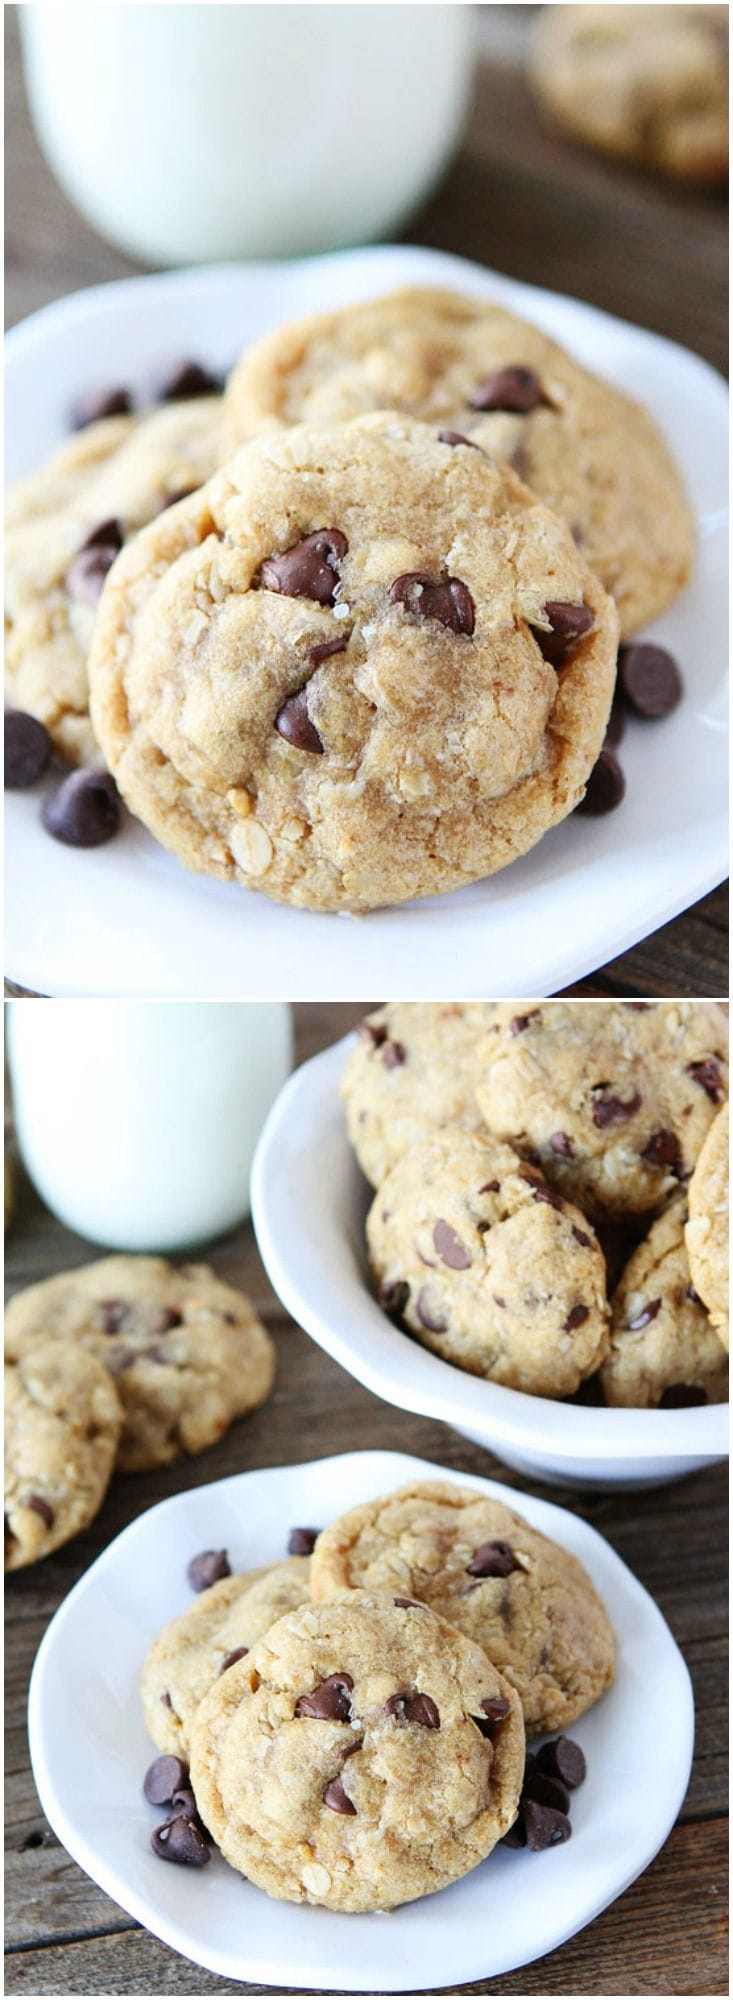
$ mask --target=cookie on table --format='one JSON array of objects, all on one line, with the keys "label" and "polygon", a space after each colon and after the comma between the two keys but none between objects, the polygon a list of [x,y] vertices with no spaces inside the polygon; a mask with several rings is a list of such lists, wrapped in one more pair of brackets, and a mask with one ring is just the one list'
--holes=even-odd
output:
[{"label": "cookie on table", "polygon": [[417,1483],[348,1511],[318,1537],[312,1557],[311,1586],[315,1601],[324,1602],[348,1589],[399,1594],[423,1602],[479,1645],[519,1694],[528,1734],[561,1729],[575,1720],[598,1699],[614,1677],[614,1637],[603,1606],[583,1567],[569,1552],[532,1529],[516,1512],[474,1490],[439,1481]]},{"label": "cookie on table", "polygon": [[682,1407],[689,1404],[722,1402],[728,1399],[728,1367],[718,1339],[692,1281],[685,1243],[688,1197],[682,1191],[653,1223],[649,1233],[628,1262],[612,1299],[611,1352],[601,1371],[601,1383],[607,1404],[632,1407]]},{"label": "cookie on table", "polygon": [[555,5],[543,7],[536,30],[530,74],[538,98],[564,132],[600,150],[689,184],[725,183],[728,172],[728,8],[706,4],[606,5]]},{"label": "cookie on table", "polygon": [[517,1697],[480,1648],[422,1607],[402,1607],[388,1597],[365,1596],[301,1609],[276,1623],[244,1659],[221,1677],[197,1711],[192,1729],[191,1779],[199,1811],[228,1862],[273,1897],[349,1912],[386,1910],[435,1891],[464,1875],[486,1857],[516,1818],[524,1761],[524,1731]]},{"label": "cookie on table", "polygon": [[722,1106],[705,1139],[689,1188],[689,1220],[684,1234],[694,1285],[707,1308],[713,1325],[727,1351],[729,1342],[728,1294],[729,1290],[729,1113],[727,1103]]},{"label": "cookie on table", "polygon": [[179,497],[196,489],[212,472],[219,458],[220,397],[203,397],[164,406],[142,417],[118,416],[97,421],[62,446],[39,471],[9,491],[6,520],[6,687],[10,702],[43,722],[64,758],[73,763],[98,764],[101,760],[90,723],[87,662],[97,608],[107,572],[119,549],[136,531]]},{"label": "cookie on table", "polygon": [[33,1346],[5,1362],[5,1569],[16,1570],[40,1560],[89,1526],[102,1504],[114,1464],[122,1426],[122,1409],[112,1377],[101,1361],[69,1340],[44,1339],[42,1330]]},{"label": "cookie on table", "polygon": [[451,1127],[415,1143],[385,1176],[367,1218],[367,1241],[380,1301],[431,1350],[466,1371],[532,1394],[560,1398],[574,1394],[581,1382],[596,1371],[608,1352],[608,1311],[604,1255],[585,1216],[550,1187],[535,1168],[506,1146]]},{"label": "cookie on table", "polygon": [[680,477],[662,437],[645,409],[617,388],[593,375],[537,326],[527,324],[502,307],[447,290],[407,288],[380,298],[280,327],[248,349],[233,372],[225,399],[225,439],[230,449],[246,438],[303,422],[321,427],[352,419],[372,409],[392,409],[447,433],[457,457],[477,456],[474,446],[512,466],[539,498],[566,522],[585,560],[617,602],[623,637],[635,634],[672,601],[688,579],[693,551],[693,520]]},{"label": "cookie on table", "polygon": [[684,1002],[636,1003],[610,1002],[573,1003],[560,1001],[535,1004],[499,1003],[483,1047],[484,1073],[476,1094],[488,1130],[533,1160],[549,1182],[596,1220],[653,1213],[689,1178],[717,1108],[727,1094],[727,1021],[725,1009],[714,1003]]},{"label": "cookie on table", "polygon": [[309,1558],[296,1556],[245,1574],[224,1577],[202,1592],[186,1612],[168,1623],[150,1648],[142,1671],[140,1689],[147,1730],[160,1751],[188,1757],[192,1720],[198,1705],[220,1676],[280,1618],[310,1599]]},{"label": "cookie on table", "polygon": [[47,1279],[14,1296],[7,1309],[5,1325],[6,1352],[12,1357],[25,1356],[41,1338],[72,1340],[102,1360],[115,1379],[125,1416],[116,1464],[121,1471],[135,1471],[167,1465],[184,1453],[196,1453],[222,1438],[233,1421],[266,1400],[274,1375],[274,1347],[247,1298],[202,1265],[175,1267],[156,1257],[118,1255]]},{"label": "cookie on table", "polygon": [[564,527],[513,475],[476,452],[451,450],[428,428],[385,414],[328,430],[303,427],[247,445],[199,494],[151,524],[123,553],[104,592],[90,662],[93,723],[104,753],[129,806],[186,865],[299,906],[359,911],[459,887],[504,866],[577,805],[605,731],[615,672],[617,614]]},{"label": "cookie on table", "polygon": [[475,1130],[482,1123],[474,1095],[478,1072],[477,1051],[493,1015],[494,1003],[391,1003],[378,1008],[359,1025],[357,1037],[347,1060],[341,1084],[349,1139],[367,1179],[377,1188],[387,1171],[417,1140],[436,1127],[456,1125]]}]

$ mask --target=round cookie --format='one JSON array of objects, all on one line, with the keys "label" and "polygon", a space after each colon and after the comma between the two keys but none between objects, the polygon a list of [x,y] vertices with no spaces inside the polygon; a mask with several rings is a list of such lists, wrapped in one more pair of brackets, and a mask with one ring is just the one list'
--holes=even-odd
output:
[{"label": "round cookie", "polygon": [[93,723],[102,748],[128,805],[189,866],[303,907],[358,911],[452,889],[492,872],[526,850],[579,802],[603,737],[615,673],[617,615],[564,528],[508,471],[473,451],[449,449],[427,428],[384,415],[326,431],[303,428],[250,444],[196,496],[142,532],[119,560],[104,592],[90,662]]},{"label": "round cookie", "polygon": [[680,1193],[653,1223],[650,1232],[631,1257],[612,1299],[611,1352],[600,1374],[606,1403],[615,1406],[642,1407],[676,1407],[699,1402],[719,1403],[728,1399],[728,1369],[721,1345],[692,1284],[685,1242],[687,1193]]},{"label": "round cookie", "polygon": [[198,1709],[192,1730],[191,1779],[199,1811],[227,1860],[271,1896],[347,1912],[386,1910],[438,1890],[462,1876],[486,1857],[516,1818],[524,1764],[524,1732],[517,1698],[479,1648],[425,1609],[366,1595],[299,1610],[278,1621],[245,1659],[222,1676]]},{"label": "round cookie", "polygon": [[623,637],[634,635],[675,598],[689,576],[695,533],[683,485],[666,445],[646,410],[608,383],[592,375],[538,327],[523,322],[502,307],[447,290],[407,288],[380,298],[279,328],[247,350],[229,380],[224,409],[225,441],[231,450],[244,439],[293,424],[332,425],[376,409],[393,409],[448,433],[458,458],[477,445],[492,457],[511,464],[536,495],[566,522],[590,568],[617,601]]},{"label": "round cookie", "polygon": [[489,1130],[534,1161],[550,1184],[597,1220],[653,1213],[690,1176],[716,1109],[727,1093],[727,1020],[724,1008],[710,1002],[555,1002],[517,1007],[517,1003],[500,1003],[483,1045],[484,1074],[477,1087],[478,1104]]},{"label": "round cookie", "polygon": [[248,1651],[275,1621],[310,1599],[310,1558],[297,1556],[249,1573],[225,1577],[201,1593],[186,1612],[168,1623],[150,1648],[142,1671],[140,1689],[147,1730],[160,1751],[188,1757],[192,1720],[200,1702],[242,1649]]},{"label": "round cookie", "polygon": [[316,1602],[326,1601],[349,1588],[416,1597],[478,1644],[520,1695],[528,1735],[566,1728],[598,1699],[614,1677],[614,1638],[605,1610],[584,1569],[571,1554],[530,1527],[518,1514],[475,1490],[437,1481],[419,1482],[349,1511],[318,1537],[311,1561],[311,1591]]},{"label": "round cookie", "polygon": [[366,1178],[377,1188],[387,1171],[414,1143],[436,1127],[456,1125],[474,1129],[482,1125],[474,1094],[478,1071],[477,1050],[492,1017],[494,1003],[391,1003],[376,1010],[360,1025],[340,1083],[349,1138]]},{"label": "round cookie", "polygon": [[728,8],[705,4],[607,5],[544,5],[536,30],[530,73],[537,96],[563,132],[609,154],[691,184],[726,182],[728,170]]},{"label": "round cookie", "polygon": [[381,1302],[429,1348],[459,1368],[529,1394],[560,1398],[574,1394],[582,1380],[594,1373],[608,1352],[608,1312],[604,1256],[584,1215],[549,1187],[540,1174],[507,1146],[450,1128],[415,1143],[386,1175],[367,1218],[367,1242]]},{"label": "round cookie", "polygon": [[7,1308],[5,1326],[6,1351],[12,1357],[24,1356],[43,1337],[76,1341],[103,1361],[114,1377],[125,1414],[117,1464],[121,1471],[142,1470],[171,1463],[183,1453],[196,1453],[222,1438],[232,1422],[262,1402],[270,1392],[274,1371],[274,1347],[246,1297],[220,1280],[206,1265],[175,1268],[158,1257],[113,1256],[43,1281],[14,1296]]},{"label": "round cookie", "polygon": [[727,1351],[729,1343],[728,1299],[729,1285],[729,1116],[727,1102],[715,1118],[703,1145],[689,1188],[689,1220],[684,1234],[694,1285],[706,1305],[717,1334]]},{"label": "round cookie", "polygon": [[69,1340],[45,1340],[40,1329],[38,1339],[28,1350],[5,1362],[5,1569],[13,1571],[42,1559],[88,1526],[100,1507],[111,1476],[122,1425],[122,1411],[113,1380],[101,1362]]},{"label": "round cookie", "polygon": [[101,762],[89,717],[87,660],[99,598],[109,566],[121,545],[183,493],[191,493],[210,475],[219,459],[220,398],[208,397],[168,404],[142,417],[120,416],[94,423],[58,449],[39,471],[9,491],[6,526],[6,686],[10,702],[43,722],[66,761],[93,765]]}]

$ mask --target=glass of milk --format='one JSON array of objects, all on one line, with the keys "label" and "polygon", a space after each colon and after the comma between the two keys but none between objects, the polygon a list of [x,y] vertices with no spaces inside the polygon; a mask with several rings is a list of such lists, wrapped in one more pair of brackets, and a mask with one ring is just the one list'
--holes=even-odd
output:
[{"label": "glass of milk", "polygon": [[261,1126],[292,1065],[291,1012],[285,1003],[57,1000],[9,1001],[8,1047],[17,1136],[23,1161],[42,1198],[65,1224],[93,1242],[124,1251],[172,1253],[194,1250],[230,1231],[248,1216],[250,1166]]},{"label": "glass of milk", "polygon": [[427,5],[134,4],[76,5],[51,1],[18,8],[30,107],[41,147],[66,193],[96,229],[128,252],[155,265],[301,255],[390,234],[441,173],[458,139],[466,110],[473,44],[473,9],[463,4]]}]

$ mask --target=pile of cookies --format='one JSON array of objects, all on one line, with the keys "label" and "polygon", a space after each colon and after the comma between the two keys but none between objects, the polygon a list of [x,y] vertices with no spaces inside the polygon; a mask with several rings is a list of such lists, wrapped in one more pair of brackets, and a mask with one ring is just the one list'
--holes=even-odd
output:
[{"label": "pile of cookies", "polygon": [[[276,330],[243,355],[220,398],[195,364],[178,378],[170,404],[141,417],[119,407],[124,391],[103,398],[97,419],[9,498],[9,782],[26,786],[45,774],[52,749],[84,765],[44,799],[48,831],[78,846],[107,839],[119,820],[118,792],[154,835],[189,867],[305,908],[355,912],[456,888],[502,868],[582,803],[593,812],[617,804],[625,789],[615,750],[624,717],[613,701],[618,650],[671,602],[690,576],[693,520],[677,471],[647,412],[589,372],[546,335],[503,309],[449,291],[410,289]],[[664,649],[632,643],[619,656],[623,697],[645,717],[668,713],[681,694],[678,670]]]},{"label": "pile of cookies", "polygon": [[40,1560],[87,1527],[100,1508],[113,1471],[142,1471],[168,1465],[184,1453],[196,1453],[221,1439],[233,1421],[266,1400],[274,1378],[274,1346],[247,1298],[203,1266],[173,1267],[157,1257],[119,1255],[49,1278],[13,1296],[5,1318],[5,1568],[14,1570]]},{"label": "pile of cookies", "polygon": [[367,1219],[368,1254],[377,1294],[385,1311],[404,1331],[457,1367],[530,1394],[640,1407],[670,1407],[728,1400],[728,1202],[727,1009],[713,1002],[548,1003],[387,1004],[363,1022],[341,1083],[349,1136],[365,1175],[377,1191]]},{"label": "pile of cookies", "polygon": [[438,1481],[418,1483],[349,1510],[327,1529],[294,1529],[288,1558],[255,1573],[231,1575],[225,1551],[208,1551],[189,1564],[189,1582],[201,1593],[193,1606],[166,1626],[147,1654],[140,1690],[147,1728],[160,1752],[145,1779],[146,1798],[170,1812],[150,1837],[162,1859],[195,1865],[207,1861],[212,1840],[232,1867],[274,1897],[346,1912],[385,1910],[441,1889],[484,1860],[500,1840],[538,1850],[570,1837],[570,1793],[586,1774],[583,1752],[564,1736],[525,1760],[525,1737],[565,1729],[599,1699],[614,1677],[614,1636],[603,1605],[580,1562],[504,1505],[476,1490]]}]

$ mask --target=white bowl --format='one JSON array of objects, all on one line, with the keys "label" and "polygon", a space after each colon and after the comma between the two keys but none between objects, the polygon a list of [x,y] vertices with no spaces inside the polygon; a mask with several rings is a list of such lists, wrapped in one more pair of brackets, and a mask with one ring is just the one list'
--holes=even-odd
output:
[{"label": "white bowl", "polygon": [[487,1861],[451,1888],[383,1916],[348,1916],[272,1900],[229,1868],[217,1854],[200,1873],[162,1864],[150,1850],[150,1832],[161,1816],[145,1804],[140,1785],[153,1751],[146,1736],[137,1689],[141,1660],[161,1625],[191,1603],[184,1570],[192,1553],[209,1546],[227,1546],[234,1570],[281,1557],[290,1525],[305,1521],[326,1525],[346,1508],[417,1478],[436,1477],[470,1485],[515,1506],[517,1496],[503,1487],[400,1454],[362,1452],[292,1467],[246,1473],[177,1495],[147,1511],[121,1534],[90,1568],[57,1611],[39,1649],[29,1692],[29,1733],[34,1774],[44,1814],[71,1855],[116,1903],[183,1956],[228,1980],[340,1993],[429,1991],[501,1975],[552,1950],[596,1917],[648,1865],[671,1830],[686,1792],[692,1755],[694,1716],[689,1674],[668,1628],[651,1598],[606,1542],[581,1519],[529,1496],[520,1503],[532,1525],[560,1542],[581,1559],[606,1604],[619,1644],[615,1685],[571,1730],[588,1761],[588,1778],[573,1799],[571,1842],[540,1854],[497,1848]]},{"label": "white bowl", "polygon": [[279,1095],[263,1130],[253,1164],[250,1204],[260,1252],[272,1283],[288,1311],[327,1352],[366,1387],[392,1405],[444,1421],[522,1473],[548,1482],[639,1486],[682,1477],[726,1456],[729,1409],[724,1405],[667,1410],[599,1409],[531,1396],[467,1374],[412,1341],[386,1318],[373,1296],[368,1283],[364,1223],[372,1196],[349,1146],[338,1085],[351,1041],[348,1037],[298,1069]]},{"label": "white bowl", "polygon": [[355,1000],[385,990],[406,999],[444,998],[447,964],[452,999],[554,992],[576,981],[655,931],[725,878],[727,864],[725,703],[727,668],[727,397],[722,380],[699,356],[577,301],[516,282],[463,260],[421,248],[391,246],[349,251],[307,260],[166,273],[96,287],[48,306],[11,331],[7,345],[6,437],[9,480],[33,470],[64,435],[70,405],[86,390],[121,381],[149,401],[152,381],[182,351],[225,371],[246,342],[285,319],[378,295],[402,284],[444,285],[495,301],[545,329],[585,364],[643,401],[663,430],[685,478],[697,523],[698,550],[691,584],[648,632],[678,655],[686,693],[677,711],[656,725],[630,720],[621,754],[629,788],[621,807],[608,817],[569,819],[511,867],[466,889],[352,920],[279,906],[265,896],[189,873],[132,818],[109,846],[80,852],[54,842],[41,825],[39,791],[7,794],[6,972],[17,982],[51,995],[267,999],[290,990],[296,965],[299,998]]}]

